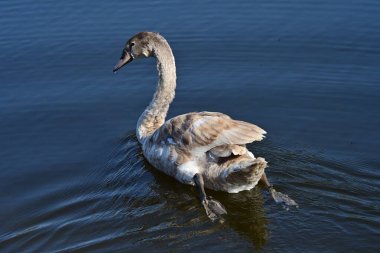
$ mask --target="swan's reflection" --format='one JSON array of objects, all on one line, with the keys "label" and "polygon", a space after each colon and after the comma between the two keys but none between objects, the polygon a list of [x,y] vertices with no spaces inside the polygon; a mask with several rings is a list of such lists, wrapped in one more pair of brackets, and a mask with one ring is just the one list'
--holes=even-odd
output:
[{"label": "swan's reflection", "polygon": [[[150,166],[143,156],[138,142],[134,134],[129,134],[123,139],[119,149],[114,154],[109,167],[109,174],[106,178],[107,188],[112,192],[117,193],[113,204],[115,209],[123,208],[126,217],[141,222],[148,232],[154,228],[158,230],[162,229],[162,234],[167,233],[164,237],[170,237],[169,243],[174,245],[187,240],[201,239],[207,236],[207,240],[213,237],[220,239],[220,233],[230,233],[231,229],[239,234],[241,238],[248,238],[256,248],[260,249],[264,246],[268,238],[267,223],[264,212],[261,190],[257,188],[236,194],[230,194],[222,192],[207,191],[210,195],[224,204],[228,212],[224,223],[212,223],[205,214],[202,206],[199,202],[197,192],[195,188],[180,183]],[[124,201],[118,201],[121,197]]]}]

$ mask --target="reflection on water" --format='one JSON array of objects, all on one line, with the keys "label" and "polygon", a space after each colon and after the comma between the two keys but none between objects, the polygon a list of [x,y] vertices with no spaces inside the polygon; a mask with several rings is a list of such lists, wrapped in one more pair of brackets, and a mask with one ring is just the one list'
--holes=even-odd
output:
[{"label": "reflection on water", "polygon": [[244,236],[250,240],[254,245],[256,249],[261,249],[265,245],[267,241],[269,236],[269,232],[267,226],[268,221],[265,216],[263,196],[262,195],[260,189],[256,188],[248,192],[243,192],[239,194],[225,194],[224,198],[221,198],[222,203],[223,203],[229,212],[228,217],[228,225],[238,233]]},{"label": "reflection on water", "polygon": [[[214,236],[222,230],[231,228],[254,243],[255,247],[259,249],[263,247],[268,237],[267,222],[265,217],[262,197],[259,189],[239,194],[231,194],[219,192],[210,192],[210,196],[219,199],[227,209],[228,214],[224,223],[211,223],[205,214],[203,208],[198,199],[198,193],[194,187],[181,184],[174,179],[156,170],[148,164],[142,155],[142,151],[134,134],[130,134],[124,138],[119,150],[114,154],[108,169],[110,174],[106,177],[106,185],[112,192],[120,194],[120,206],[131,224],[143,222],[146,228],[143,236],[145,242],[157,243],[157,240],[170,242],[175,239],[175,244],[187,243],[195,237]],[[165,224],[156,224],[157,220],[151,217],[159,217],[165,213]],[[161,237],[155,236],[163,231],[171,233],[174,227],[174,235]],[[220,240],[229,241],[223,235]],[[180,230],[182,234],[177,234]]]}]

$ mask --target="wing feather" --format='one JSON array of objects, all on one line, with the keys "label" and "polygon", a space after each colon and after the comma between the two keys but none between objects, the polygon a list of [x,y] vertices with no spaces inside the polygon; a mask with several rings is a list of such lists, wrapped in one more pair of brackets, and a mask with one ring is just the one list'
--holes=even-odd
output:
[{"label": "wing feather", "polygon": [[211,149],[218,146],[235,144],[242,145],[256,141],[261,141],[265,136],[266,132],[258,126],[247,122],[235,120],[224,114],[212,112],[200,112],[196,113],[189,113],[175,117],[169,120],[154,133],[154,140],[159,141],[171,139],[180,149],[186,150],[192,153],[197,152],[206,152]]}]

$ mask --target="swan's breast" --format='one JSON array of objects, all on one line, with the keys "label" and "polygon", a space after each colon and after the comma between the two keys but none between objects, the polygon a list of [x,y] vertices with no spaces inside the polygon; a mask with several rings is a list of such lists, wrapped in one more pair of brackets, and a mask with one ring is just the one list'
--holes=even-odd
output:
[{"label": "swan's breast", "polygon": [[196,173],[200,173],[200,169],[198,163],[195,161],[188,161],[178,166],[176,176],[177,180],[178,180],[184,183],[194,185],[194,183],[193,178]]},{"label": "swan's breast", "polygon": [[158,144],[145,145],[144,150],[144,155],[151,164],[156,168],[161,171],[162,171],[167,174],[173,176],[175,175],[175,171],[176,163],[178,155],[175,149],[172,145],[166,145],[162,142]]},{"label": "swan's breast", "polygon": [[147,159],[154,167],[163,172],[169,175],[175,177],[179,181],[183,183],[188,184],[194,185],[193,178],[195,174],[201,172],[200,161],[194,158],[187,150],[180,149],[180,145],[174,139],[171,135],[160,136],[158,132],[145,142],[143,146],[144,154]]}]

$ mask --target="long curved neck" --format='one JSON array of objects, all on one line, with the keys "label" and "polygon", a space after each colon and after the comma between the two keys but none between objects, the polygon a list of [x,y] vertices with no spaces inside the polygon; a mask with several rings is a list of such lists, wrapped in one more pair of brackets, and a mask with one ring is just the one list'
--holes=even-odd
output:
[{"label": "long curved neck", "polygon": [[174,57],[170,47],[166,40],[158,41],[153,48],[153,55],[157,59],[158,81],[155,93],[151,102],[139,118],[137,125],[137,137],[141,144],[147,137],[148,137],[154,133],[154,131],[164,124],[165,120],[170,104],[173,100],[175,95],[176,81],[176,70]]}]

